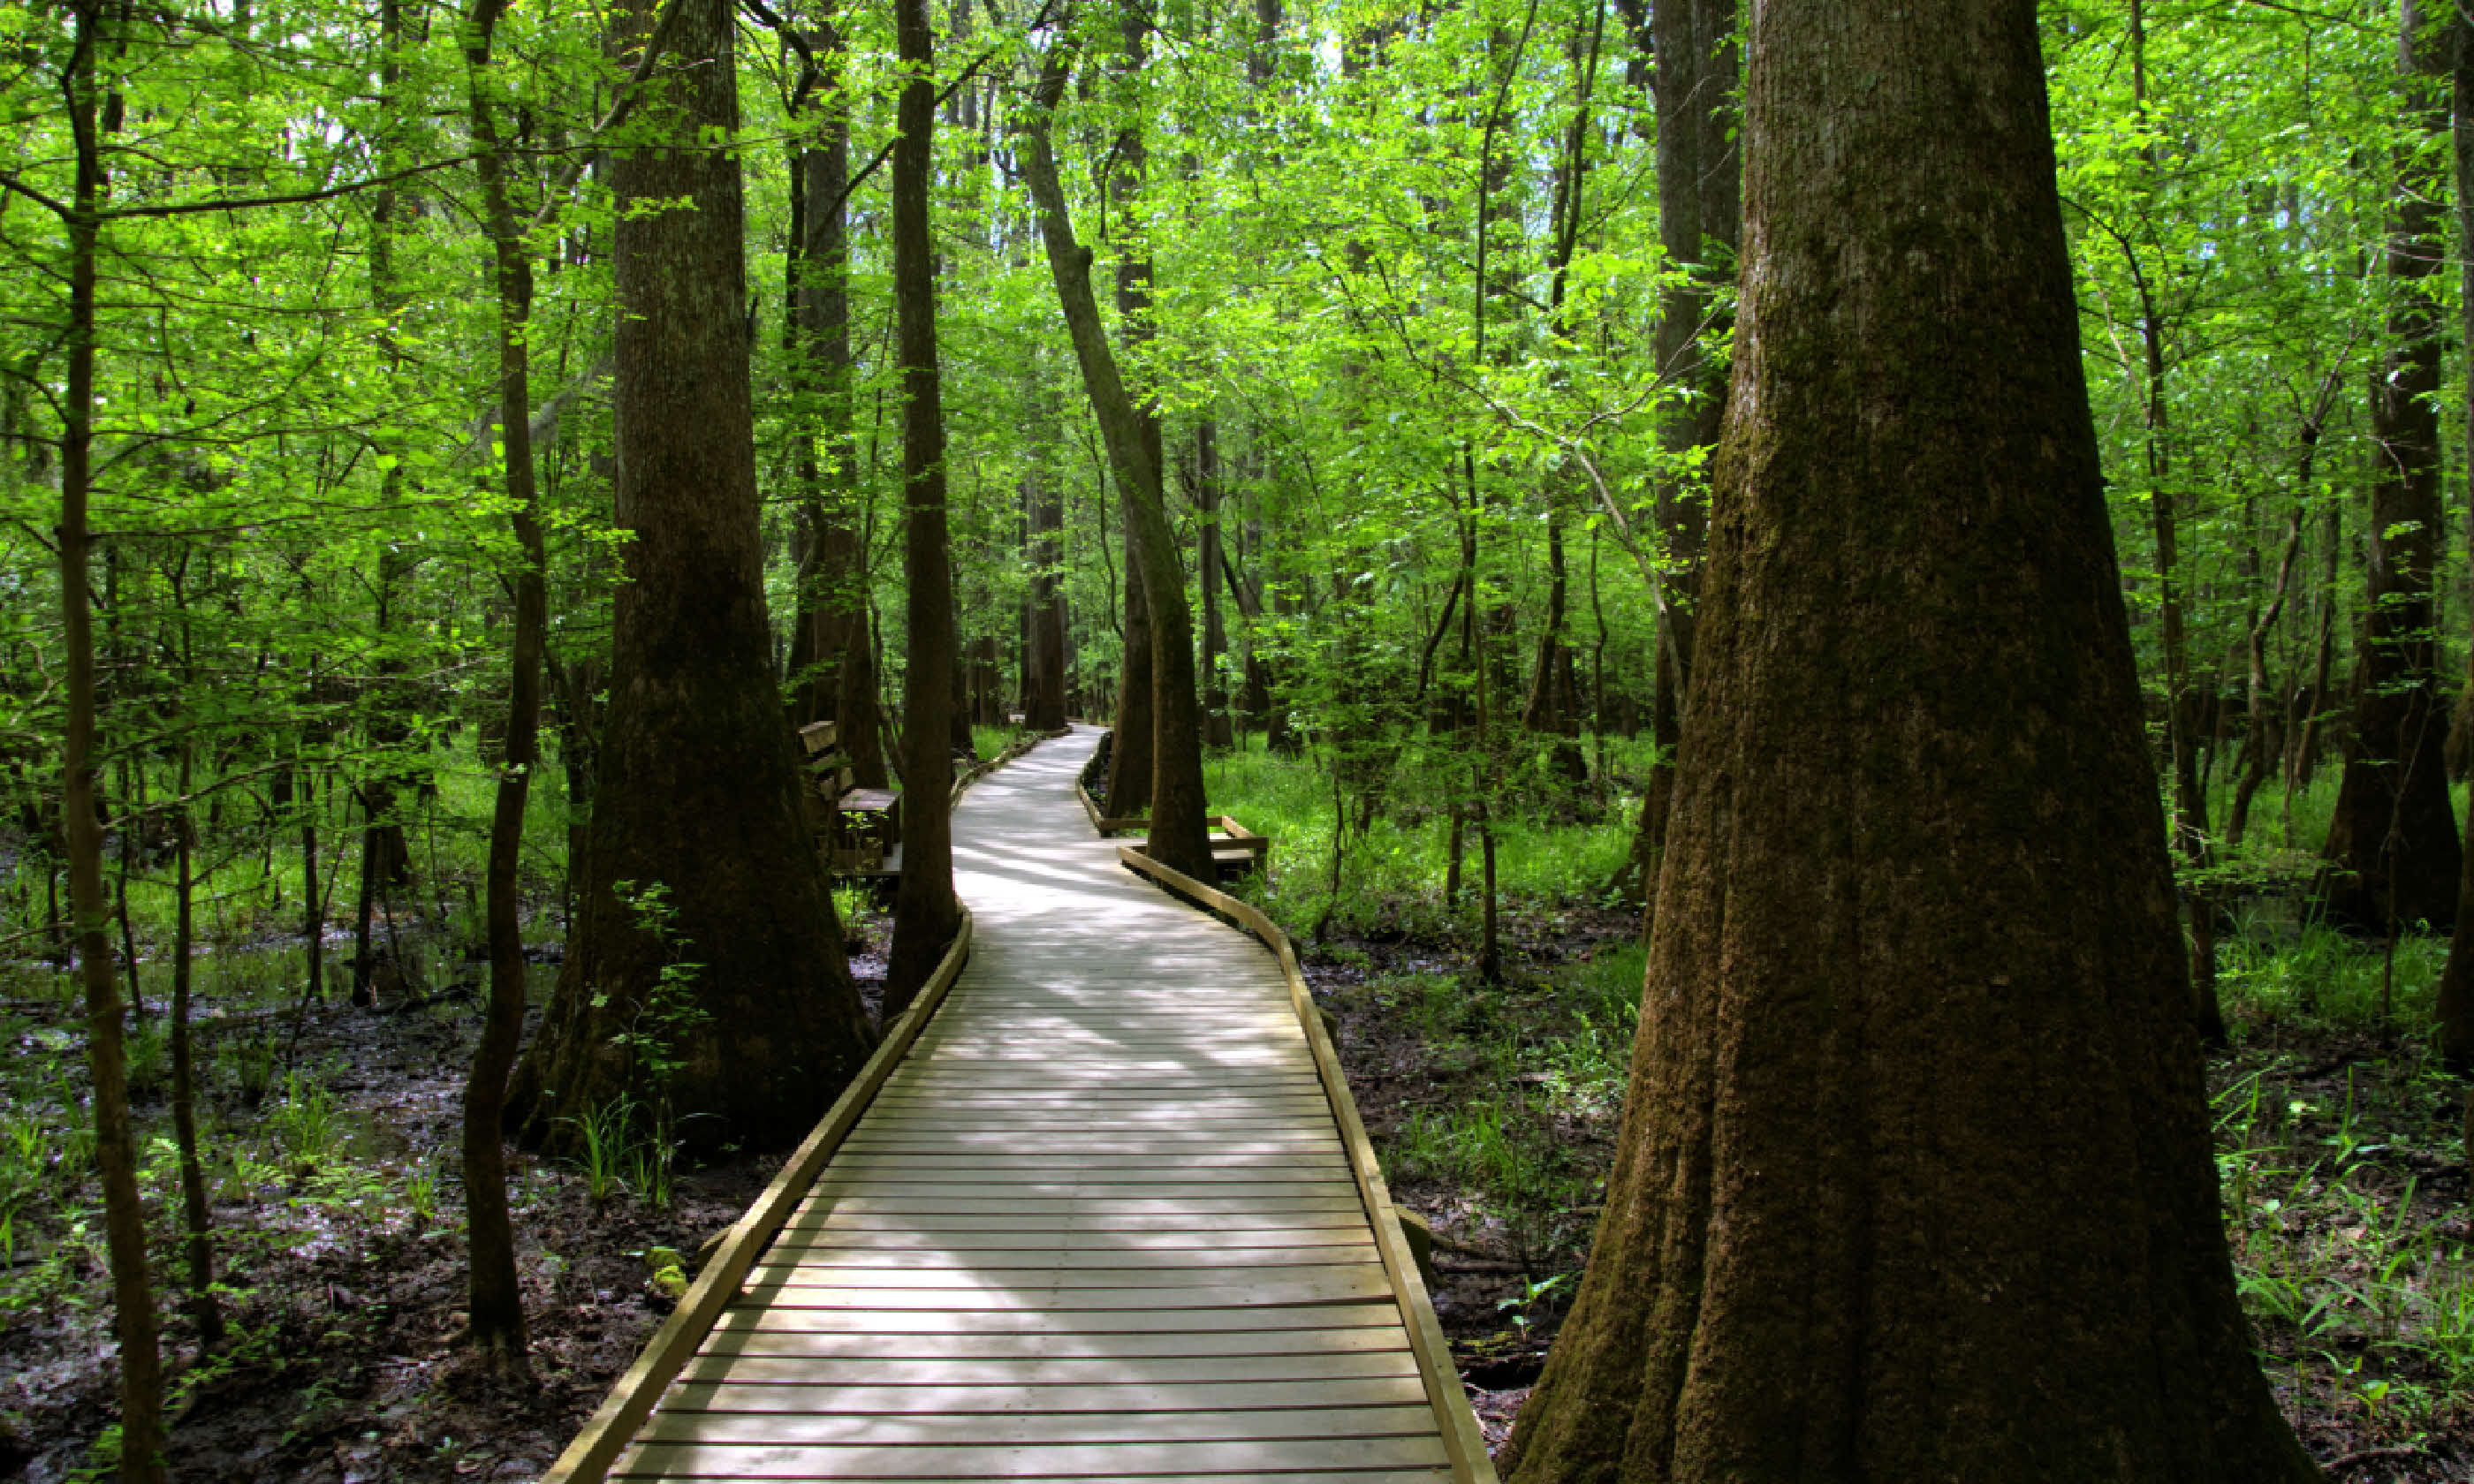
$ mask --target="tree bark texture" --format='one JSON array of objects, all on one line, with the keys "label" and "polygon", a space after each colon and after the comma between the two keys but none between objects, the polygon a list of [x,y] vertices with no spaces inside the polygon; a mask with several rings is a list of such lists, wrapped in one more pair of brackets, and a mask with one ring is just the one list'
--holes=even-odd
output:
[{"label": "tree bark texture", "polygon": [[1749,32],[1747,258],[1683,745],[1623,1131],[1587,1278],[1503,1460],[1516,1484],[1569,1480],[2242,1484],[2317,1479],[2257,1372],[2225,1246],[2166,841],[2083,376],[2033,0],[1920,0],[1899,8],[1767,0]]},{"label": "tree bark texture", "polygon": [[[638,114],[671,142],[618,153],[612,178],[622,210],[616,240],[618,319],[615,394],[619,463],[616,523],[632,534],[614,603],[613,664],[587,865],[569,958],[545,1025],[519,1070],[510,1111],[533,1138],[559,1147],[574,1139],[572,1119],[624,1092],[648,1093],[625,1032],[662,1037],[677,1065],[661,1089],[691,1146],[782,1147],[803,1135],[865,1059],[874,1037],[847,970],[841,935],[809,831],[795,743],[778,700],[763,586],[750,401],[740,180],[735,156],[705,139],[738,123],[728,0],[682,0],[669,45],[678,64]],[[618,885],[667,889],[683,949],[645,930]],[[643,1017],[648,995],[679,962],[691,964],[693,1015]],[[649,23],[648,5],[631,13],[637,29]]]},{"label": "tree bark texture", "polygon": [[905,391],[904,465],[908,645],[903,714],[903,867],[898,886],[885,1001],[888,1016],[905,1008],[930,977],[960,921],[953,884],[948,798],[953,778],[952,729],[956,722],[957,634],[948,546],[945,443],[935,328],[936,277],[929,214],[934,105],[929,0],[896,0],[899,56],[910,73],[900,97],[891,189],[899,363]]},{"label": "tree bark texture", "polygon": [[[2374,383],[2371,411],[2376,464],[2370,493],[2366,610],[2356,671],[2353,728],[2325,850],[2324,899],[2331,918],[2382,935],[2421,922],[2447,929],[2455,919],[2462,858],[2442,759],[2450,708],[2439,687],[2433,596],[2435,570],[2444,540],[2438,397],[2440,384],[2439,313],[2433,280],[2445,260],[2438,175],[2427,156],[2400,145],[2385,267],[2391,288],[2386,366]],[[2410,0],[2402,7],[2399,64],[2416,119],[2432,132],[2447,127],[2435,91],[2447,62],[2443,39],[2427,33],[2423,0]]]}]

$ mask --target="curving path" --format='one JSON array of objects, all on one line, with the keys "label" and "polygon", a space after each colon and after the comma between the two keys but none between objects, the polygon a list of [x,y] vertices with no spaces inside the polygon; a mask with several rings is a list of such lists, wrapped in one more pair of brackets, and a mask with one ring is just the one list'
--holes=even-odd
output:
[{"label": "curving path", "polygon": [[1407,1329],[1425,1297],[1395,1293],[1280,964],[1256,942],[1134,876],[1089,828],[1073,785],[1100,732],[1079,727],[976,784],[954,816],[958,888],[977,919],[969,966],[609,1475],[628,1479],[1272,1479],[1287,1484],[1492,1480],[1482,1461],[1455,1472],[1444,1439],[1462,1397],[1430,1397]]}]

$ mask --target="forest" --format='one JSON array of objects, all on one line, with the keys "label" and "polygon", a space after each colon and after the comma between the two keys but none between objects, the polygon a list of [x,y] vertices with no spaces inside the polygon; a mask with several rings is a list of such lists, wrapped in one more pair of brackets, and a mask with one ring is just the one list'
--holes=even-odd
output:
[{"label": "forest", "polygon": [[1364,1209],[1403,1239],[1488,1449],[1453,1478],[2439,1481],[2474,1477],[2474,12],[2427,0],[22,0],[0,21],[0,1480],[543,1478],[829,1111],[934,1013],[973,931],[967,794],[1099,738],[1074,808],[1277,924],[1380,1168]]}]

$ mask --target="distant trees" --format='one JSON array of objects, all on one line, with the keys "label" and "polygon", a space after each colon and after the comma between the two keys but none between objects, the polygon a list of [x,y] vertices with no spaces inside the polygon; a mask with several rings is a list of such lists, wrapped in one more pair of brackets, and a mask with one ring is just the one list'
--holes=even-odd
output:
[{"label": "distant trees", "polygon": [[1749,28],[1743,290],[1678,778],[1623,1132],[1587,1279],[1508,1449],[1516,1484],[1603,1479],[2316,1480],[2257,1369],[2227,1257],[2164,828],[2082,371],[2033,0],[1936,0],[1896,9],[1769,0]]}]

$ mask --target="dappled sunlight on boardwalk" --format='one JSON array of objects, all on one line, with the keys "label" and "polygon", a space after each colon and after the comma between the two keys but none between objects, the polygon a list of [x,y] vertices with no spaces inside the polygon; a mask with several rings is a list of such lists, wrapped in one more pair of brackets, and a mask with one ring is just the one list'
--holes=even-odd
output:
[{"label": "dappled sunlight on boardwalk", "polygon": [[1385,1484],[1453,1479],[1451,1455],[1281,967],[1255,942],[1137,880],[1089,829],[1072,786],[1097,734],[1081,728],[990,777],[966,795],[955,817],[956,883],[977,921],[970,964],[611,1475],[643,1479],[1279,1478]]}]

